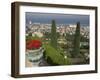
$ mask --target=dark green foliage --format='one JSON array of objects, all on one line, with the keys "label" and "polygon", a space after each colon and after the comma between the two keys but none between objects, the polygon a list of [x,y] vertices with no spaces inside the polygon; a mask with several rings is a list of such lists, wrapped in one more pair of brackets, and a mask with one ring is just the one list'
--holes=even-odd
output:
[{"label": "dark green foliage", "polygon": [[68,41],[71,41],[72,43],[74,35],[70,35],[69,33],[66,33],[65,39]]},{"label": "dark green foliage", "polygon": [[74,48],[73,52],[72,57],[77,57],[80,53],[80,24],[81,23],[77,22],[77,25],[74,38],[74,42],[73,45],[74,43]]},{"label": "dark green foliage", "polygon": [[89,45],[83,45],[79,48],[82,49],[89,49]]},{"label": "dark green foliage", "polygon": [[56,50],[57,48],[57,36],[56,29],[56,25],[55,20],[52,20],[51,33],[51,44]]},{"label": "dark green foliage", "polygon": [[50,33],[49,32],[45,32],[44,36],[45,34],[44,38],[50,38]]},{"label": "dark green foliage", "polygon": [[28,40],[32,40],[32,33],[29,33],[27,37],[26,35],[26,42]]},{"label": "dark green foliage", "polygon": [[30,38],[32,35],[32,33],[29,33]]},{"label": "dark green foliage", "polygon": [[60,33],[58,31],[57,33],[57,38],[59,38],[60,37]]},{"label": "dark green foliage", "polygon": [[51,58],[49,57],[48,56],[47,61],[48,63],[55,66],[58,65],[60,64],[58,64],[53,62]]},{"label": "dark green foliage", "polygon": [[88,39],[82,35],[80,35],[80,41],[83,42],[89,42],[89,39]]}]

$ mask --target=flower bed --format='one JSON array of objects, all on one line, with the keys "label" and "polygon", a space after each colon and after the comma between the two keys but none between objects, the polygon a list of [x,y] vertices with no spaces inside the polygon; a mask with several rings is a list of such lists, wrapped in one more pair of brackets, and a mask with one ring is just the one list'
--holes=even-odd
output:
[{"label": "flower bed", "polygon": [[26,42],[26,47],[27,51],[25,52],[27,52],[26,56],[31,63],[32,61],[33,66],[39,66],[39,62],[40,63],[43,56],[44,49],[42,47],[42,42],[38,40],[30,40]]},{"label": "flower bed", "polygon": [[30,50],[36,49],[40,48],[42,44],[41,41],[37,40],[29,40],[31,41],[27,41],[26,44],[26,48]]}]

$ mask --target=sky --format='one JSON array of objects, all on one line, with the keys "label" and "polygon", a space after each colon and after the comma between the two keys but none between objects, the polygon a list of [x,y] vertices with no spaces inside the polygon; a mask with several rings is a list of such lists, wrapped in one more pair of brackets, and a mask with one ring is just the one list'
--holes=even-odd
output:
[{"label": "sky", "polygon": [[49,23],[50,24],[52,20],[55,20],[56,24],[77,24],[75,23],[80,22],[81,25],[84,25],[89,26],[89,20],[90,16],[88,15],[80,15],[70,14],[66,14],[52,13],[38,13],[30,12],[26,12],[25,14],[26,20],[26,24],[28,24],[30,20],[32,23],[47,23],[48,24]]}]

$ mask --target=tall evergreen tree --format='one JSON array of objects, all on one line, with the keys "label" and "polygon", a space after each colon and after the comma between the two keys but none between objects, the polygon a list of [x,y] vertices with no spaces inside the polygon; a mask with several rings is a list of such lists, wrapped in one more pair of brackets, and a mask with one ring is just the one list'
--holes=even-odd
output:
[{"label": "tall evergreen tree", "polygon": [[57,48],[57,38],[56,25],[55,20],[52,20],[51,31],[51,44],[56,50]]},{"label": "tall evergreen tree", "polygon": [[73,45],[74,43],[74,48],[72,56],[75,57],[77,57],[78,54],[80,54],[80,22],[77,22],[76,31],[75,32],[74,41]]}]

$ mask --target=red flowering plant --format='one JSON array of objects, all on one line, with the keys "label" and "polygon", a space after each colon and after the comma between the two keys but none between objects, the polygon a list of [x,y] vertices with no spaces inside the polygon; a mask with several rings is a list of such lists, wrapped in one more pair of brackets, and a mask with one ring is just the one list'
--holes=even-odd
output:
[{"label": "red flowering plant", "polygon": [[42,46],[42,42],[39,40],[30,40],[26,42],[26,48],[30,50],[34,49],[38,49]]}]

